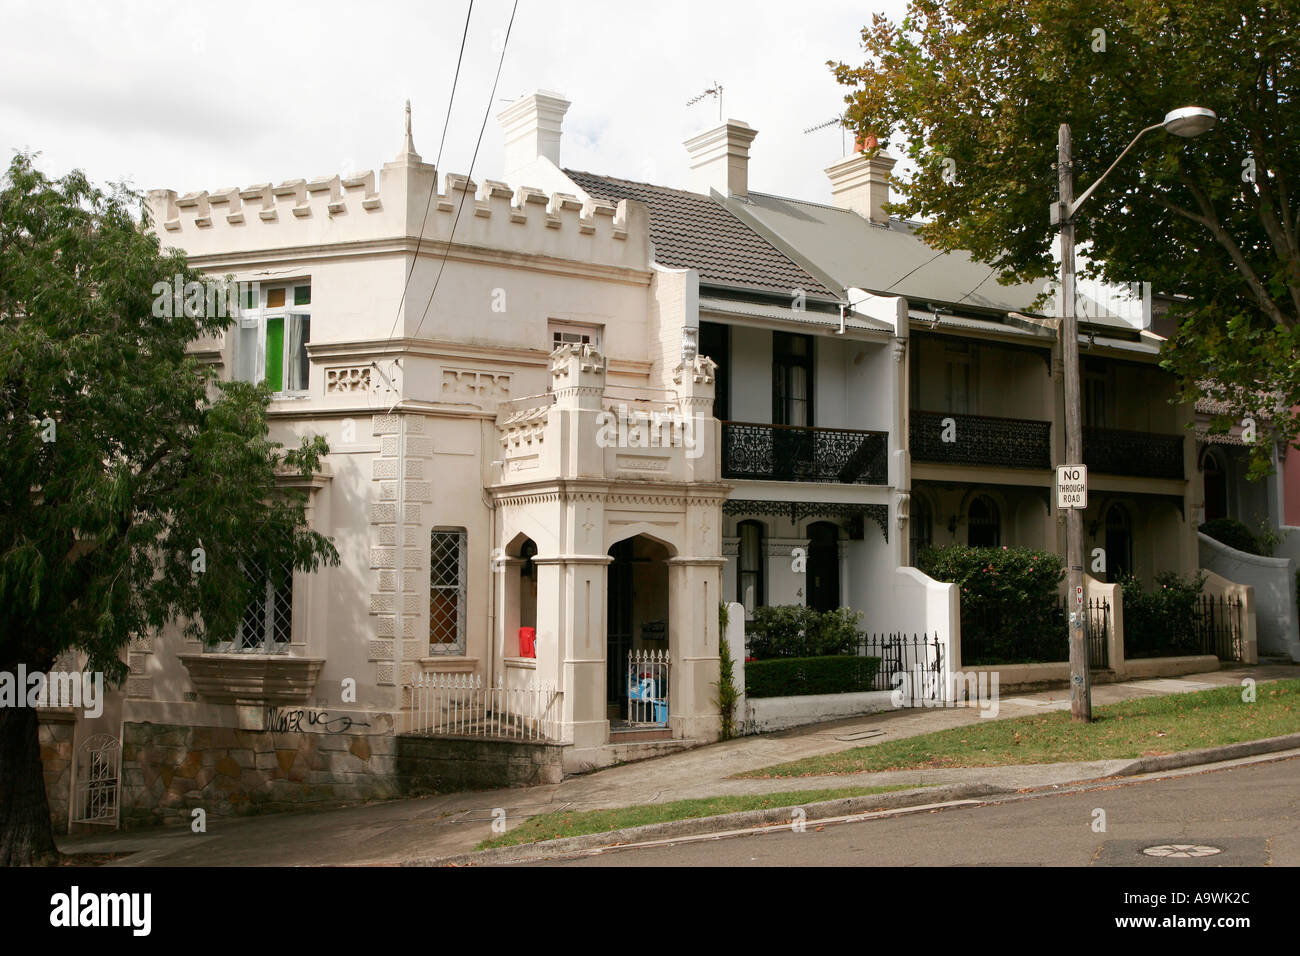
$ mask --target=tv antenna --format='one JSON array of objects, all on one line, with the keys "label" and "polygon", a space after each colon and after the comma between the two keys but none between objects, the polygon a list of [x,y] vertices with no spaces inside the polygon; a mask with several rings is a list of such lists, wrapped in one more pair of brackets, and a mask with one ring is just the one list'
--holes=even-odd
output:
[{"label": "tv antenna", "polygon": [[842,148],[843,153],[846,147],[844,119],[843,114],[807,128],[803,131],[805,135],[819,131],[834,126],[839,126],[841,132]]},{"label": "tv antenna", "polygon": [[687,101],[686,105],[689,107],[694,105],[710,95],[716,97],[718,104],[718,117],[721,122],[722,116],[722,98],[723,88],[720,82],[715,80],[713,87],[706,90]]}]

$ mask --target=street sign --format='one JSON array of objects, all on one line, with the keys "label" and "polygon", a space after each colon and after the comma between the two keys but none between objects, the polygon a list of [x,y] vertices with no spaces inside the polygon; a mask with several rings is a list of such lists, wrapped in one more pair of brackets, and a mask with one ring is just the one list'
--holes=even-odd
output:
[{"label": "street sign", "polygon": [[1082,510],[1087,508],[1087,469],[1085,465],[1062,465],[1057,468],[1056,482],[1057,486],[1057,507],[1063,509],[1077,509]]}]

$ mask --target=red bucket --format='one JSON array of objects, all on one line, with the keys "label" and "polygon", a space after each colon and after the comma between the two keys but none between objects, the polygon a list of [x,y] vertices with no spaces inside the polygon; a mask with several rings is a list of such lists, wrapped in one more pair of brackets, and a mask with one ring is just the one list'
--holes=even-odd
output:
[{"label": "red bucket", "polygon": [[529,658],[535,658],[535,644],[536,632],[534,627],[519,627],[519,653],[520,657]]}]

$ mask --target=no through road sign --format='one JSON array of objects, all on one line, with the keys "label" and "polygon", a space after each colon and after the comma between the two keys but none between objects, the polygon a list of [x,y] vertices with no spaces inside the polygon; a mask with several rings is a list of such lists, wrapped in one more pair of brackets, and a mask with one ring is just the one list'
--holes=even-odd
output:
[{"label": "no through road sign", "polygon": [[1063,465],[1057,467],[1056,483],[1057,487],[1057,507],[1063,509],[1087,509],[1087,467],[1081,465]]}]

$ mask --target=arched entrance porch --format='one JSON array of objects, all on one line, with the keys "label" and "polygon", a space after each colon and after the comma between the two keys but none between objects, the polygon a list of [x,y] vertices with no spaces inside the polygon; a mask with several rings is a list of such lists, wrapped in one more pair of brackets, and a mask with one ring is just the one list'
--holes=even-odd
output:
[{"label": "arched entrance porch", "polygon": [[665,726],[668,720],[670,627],[669,560],[675,555],[672,548],[648,535],[640,534],[615,542],[608,552],[612,560],[607,570],[606,703],[612,730],[624,724]]}]

